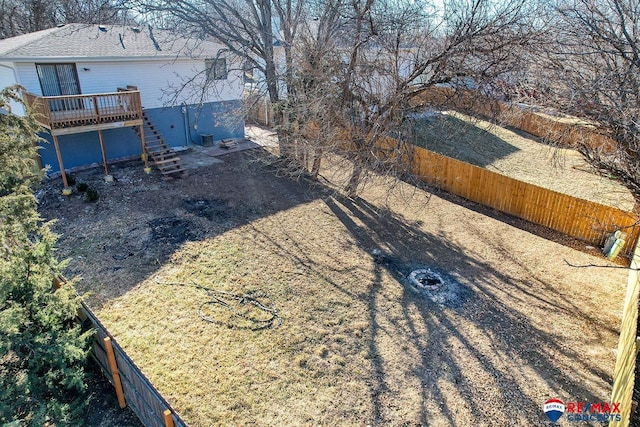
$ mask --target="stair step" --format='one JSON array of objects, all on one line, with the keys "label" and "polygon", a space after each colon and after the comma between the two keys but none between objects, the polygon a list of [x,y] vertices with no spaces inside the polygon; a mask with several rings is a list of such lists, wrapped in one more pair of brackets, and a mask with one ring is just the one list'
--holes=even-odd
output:
[{"label": "stair step", "polygon": [[164,173],[166,172],[170,172],[177,169],[181,169],[183,167],[181,163],[168,163],[170,164],[157,165],[158,169],[162,172]]},{"label": "stair step", "polygon": [[169,174],[176,173],[184,171],[183,167],[180,165],[175,165],[176,167],[169,168],[165,168],[161,170],[161,173],[165,174]]},{"label": "stair step", "polygon": [[163,156],[167,154],[174,153],[171,149],[167,148],[166,149],[154,150],[147,150],[150,155],[153,156]]},{"label": "stair step", "polygon": [[170,162],[175,160],[176,159],[175,155],[167,155],[163,156],[158,156],[152,157],[153,162],[157,165],[161,165],[165,163],[170,163]]},{"label": "stair step", "polygon": [[168,171],[161,171],[161,173],[165,176],[172,175],[176,174],[181,173],[184,175],[186,175],[186,171],[184,169],[180,168],[176,169]]},{"label": "stair step", "polygon": [[146,152],[151,158],[156,167],[160,170],[164,178],[168,180],[173,179],[173,175],[181,174],[186,177],[187,174],[181,163],[181,159],[176,154],[166,143],[161,134],[156,127],[151,121],[148,115],[143,111],[142,117],[143,119],[143,126],[141,130],[139,127],[134,128],[139,138],[144,140],[144,148]]},{"label": "stair step", "polygon": [[150,144],[152,143],[146,144],[145,145],[145,146],[147,150],[157,149],[161,149],[165,150],[170,148],[164,142],[154,141],[156,143]]},{"label": "stair step", "polygon": [[157,165],[162,165],[166,163],[170,163],[176,159],[177,158],[174,153],[173,155],[169,155],[159,156],[152,157],[153,162]]},{"label": "stair step", "polygon": [[167,163],[175,163],[180,161],[180,158],[178,157],[173,157],[171,158],[165,159],[163,160],[155,161],[153,162],[157,165],[163,165]]}]

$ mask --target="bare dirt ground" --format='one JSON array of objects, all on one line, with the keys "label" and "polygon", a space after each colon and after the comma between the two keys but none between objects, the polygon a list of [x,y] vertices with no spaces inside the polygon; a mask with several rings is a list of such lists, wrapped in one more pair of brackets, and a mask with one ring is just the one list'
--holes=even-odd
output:
[{"label": "bare dirt ground", "polygon": [[533,184],[573,196],[625,210],[632,210],[635,200],[627,188],[613,180],[598,174],[588,165],[577,151],[548,146],[540,143],[539,139],[518,130],[504,128],[494,124],[457,113],[450,112],[442,114],[436,114],[420,119],[417,124],[418,144],[430,150]]},{"label": "bare dirt ground", "polygon": [[[318,183],[281,177],[269,152],[258,149],[221,156],[219,162],[193,170],[189,177],[164,183],[156,172],[146,176],[137,162],[112,166],[116,183],[103,183],[100,169],[78,173],[76,178],[99,190],[100,200],[91,204],[78,193],[63,199],[59,180],[48,183],[40,194],[42,216],[58,220],[54,228],[61,234],[59,256],[69,259],[66,275],[79,278],[75,284],[115,337],[190,426],[233,425],[448,425],[469,426],[540,425],[546,422],[541,405],[552,396],[566,400],[608,400],[626,278],[625,269],[579,269],[566,266],[565,259],[578,264],[607,262],[538,236],[446,199],[404,186],[391,198],[382,185],[372,186],[358,199],[346,199]],[[218,318],[238,327],[204,289],[167,283],[195,284],[220,291],[253,295],[276,308],[282,324],[256,331],[207,322],[204,318]],[[406,279],[415,268],[429,268],[443,277],[447,285],[438,292],[415,292]],[[252,315],[241,303],[233,307]]]}]

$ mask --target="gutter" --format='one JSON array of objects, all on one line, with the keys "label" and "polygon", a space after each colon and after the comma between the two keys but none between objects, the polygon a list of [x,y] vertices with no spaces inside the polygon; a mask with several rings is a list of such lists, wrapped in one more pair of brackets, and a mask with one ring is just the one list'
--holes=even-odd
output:
[{"label": "gutter", "polygon": [[51,56],[33,57],[0,57],[1,62],[2,61],[26,63],[37,62],[53,62],[53,63],[62,61],[67,62],[116,62],[141,61],[184,61],[201,60],[207,57],[206,56],[196,57],[190,57],[170,55],[165,56],[139,56],[121,57],[123,56],[89,57],[85,56],[81,57],[55,57]]}]

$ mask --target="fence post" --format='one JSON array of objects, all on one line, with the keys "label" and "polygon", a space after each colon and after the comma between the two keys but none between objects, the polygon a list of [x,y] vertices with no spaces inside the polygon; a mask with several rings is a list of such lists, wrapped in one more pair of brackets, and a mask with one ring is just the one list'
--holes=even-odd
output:
[{"label": "fence post", "polygon": [[165,427],[174,427],[173,415],[169,409],[168,409],[164,411],[164,415]]},{"label": "fence post", "polygon": [[634,385],[637,350],[636,346],[637,340],[638,299],[640,292],[640,243],[636,243],[629,272],[627,288],[624,302],[616,362],[614,370],[611,399],[612,403],[620,403],[621,415],[620,421],[614,420],[609,421],[609,427],[625,427],[629,425],[633,406],[632,397]]},{"label": "fence post", "polygon": [[120,407],[123,408],[127,406],[125,401],[124,394],[120,377],[110,337],[105,337],[103,341],[104,341],[106,351],[113,379],[114,386]]}]

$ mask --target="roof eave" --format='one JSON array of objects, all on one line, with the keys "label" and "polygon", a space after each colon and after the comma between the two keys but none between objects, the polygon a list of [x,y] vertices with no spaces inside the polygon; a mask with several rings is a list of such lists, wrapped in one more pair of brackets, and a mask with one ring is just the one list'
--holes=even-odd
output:
[{"label": "roof eave", "polygon": [[126,56],[128,57],[116,56],[86,57],[59,57],[55,56],[45,57],[47,56],[32,57],[18,56],[20,57],[0,56],[0,61],[5,62],[13,62],[17,63],[22,62],[123,62],[146,61],[171,61],[200,60],[206,57],[204,56],[192,57],[187,56],[165,55],[157,55],[153,56]]}]

